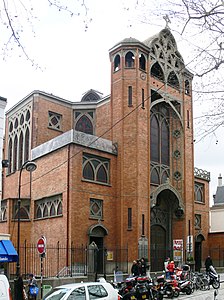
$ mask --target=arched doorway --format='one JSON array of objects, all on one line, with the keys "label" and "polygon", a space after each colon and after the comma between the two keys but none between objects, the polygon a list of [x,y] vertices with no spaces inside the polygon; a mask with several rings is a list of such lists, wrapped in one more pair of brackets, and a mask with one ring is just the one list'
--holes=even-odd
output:
[{"label": "arched doorway", "polygon": [[183,216],[183,204],[179,194],[175,189],[168,184],[162,185],[152,194],[151,199],[151,231],[150,249],[151,271],[162,271],[164,268],[164,261],[166,257],[172,257],[173,229],[173,222],[174,220]]},{"label": "arched doorway", "polygon": [[91,245],[95,243],[96,246],[94,250],[89,251],[89,255],[92,256],[94,256],[94,263],[93,272],[95,272],[103,274],[105,270],[105,250],[104,239],[105,235],[108,235],[108,230],[101,224],[97,224],[91,226],[88,231],[89,239],[89,245]]},{"label": "arched doorway", "polygon": [[202,243],[205,239],[203,235],[202,234],[198,234],[195,239],[195,271],[201,272],[200,271],[200,270],[202,266]]}]

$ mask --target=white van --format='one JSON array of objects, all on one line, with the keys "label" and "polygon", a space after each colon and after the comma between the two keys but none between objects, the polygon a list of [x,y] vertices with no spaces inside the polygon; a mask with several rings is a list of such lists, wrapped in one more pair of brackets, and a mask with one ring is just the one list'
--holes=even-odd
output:
[{"label": "white van", "polygon": [[1,274],[0,275],[0,299],[3,300],[12,300],[10,287],[9,282],[6,276]]}]

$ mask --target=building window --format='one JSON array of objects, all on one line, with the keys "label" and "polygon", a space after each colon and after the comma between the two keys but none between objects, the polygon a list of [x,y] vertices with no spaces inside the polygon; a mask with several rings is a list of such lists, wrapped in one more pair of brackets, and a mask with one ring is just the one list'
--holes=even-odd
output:
[{"label": "building window", "polygon": [[125,56],[125,67],[129,68],[133,68],[134,66],[134,56],[132,52],[130,50]]},{"label": "building window", "polygon": [[146,235],[145,234],[145,216],[146,215],[142,214],[142,236]]},{"label": "building window", "polygon": [[203,184],[196,182],[195,183],[194,187],[195,197],[195,202],[205,203],[203,202],[205,202],[204,195],[204,184]]},{"label": "building window", "polygon": [[187,112],[187,128],[190,128],[190,113],[188,109]]},{"label": "building window", "polygon": [[48,114],[48,127],[52,129],[59,130],[61,130],[62,126],[62,115],[59,114],[54,112],[49,111]]},{"label": "building window", "polygon": [[145,100],[144,89],[142,89],[142,107],[144,110],[145,106],[144,103],[145,105]]},{"label": "building window", "polygon": [[180,88],[180,84],[177,76],[174,71],[171,71],[169,74],[167,81],[169,85],[173,87],[178,89]]},{"label": "building window", "polygon": [[128,86],[128,106],[132,106],[132,86]]},{"label": "building window", "polygon": [[170,149],[169,140],[169,112],[167,107],[163,105],[155,105],[155,110],[151,112],[150,131],[150,145],[151,161],[166,165],[169,165],[170,163],[169,153]]},{"label": "building window", "polygon": [[91,198],[90,201],[90,217],[96,219],[102,219],[103,217],[103,202],[102,200],[96,199]]},{"label": "building window", "polygon": [[117,54],[114,60],[114,70],[115,72],[119,70],[120,68],[120,55]]},{"label": "building window", "polygon": [[128,229],[132,229],[132,208],[128,208]]},{"label": "building window", "polygon": [[185,83],[185,93],[186,95],[190,95],[190,85],[189,80],[186,80]]},{"label": "building window", "polygon": [[56,195],[40,199],[35,201],[35,218],[37,219],[41,219],[55,217],[62,216],[62,194],[58,194],[60,195]]},{"label": "building window", "polygon": [[31,107],[27,106],[13,115],[9,117],[9,121],[8,126],[9,129],[8,134],[8,155],[9,163],[8,174],[12,173],[21,168],[22,164],[29,159],[30,147],[30,131],[31,115],[30,113]]},{"label": "building window", "polygon": [[158,62],[157,62],[155,63],[154,63],[151,69],[151,76],[152,76],[160,80],[160,81],[164,81],[165,80],[164,78],[164,74],[163,70]]},{"label": "building window", "polygon": [[99,183],[108,184],[109,184],[109,173],[110,161],[107,159],[101,157],[95,156],[88,154],[84,154],[83,157],[83,179]]},{"label": "building window", "polygon": [[[21,221],[26,220],[30,220],[30,199],[21,199],[20,210],[20,219]],[[13,207],[13,214],[12,219],[17,220],[18,218],[18,200],[14,200]]]},{"label": "building window", "polygon": [[144,55],[142,53],[139,57],[139,67],[140,69],[145,71],[146,69],[146,60]]},{"label": "building window", "polygon": [[6,200],[2,200],[1,203],[0,218],[0,222],[5,221],[7,221],[7,202]]},{"label": "building window", "polygon": [[75,128],[75,130],[89,134],[93,135],[93,126],[91,121],[89,117],[85,115],[82,115],[77,122]]},{"label": "building window", "polygon": [[195,214],[195,229],[201,229],[201,215],[199,214]]}]

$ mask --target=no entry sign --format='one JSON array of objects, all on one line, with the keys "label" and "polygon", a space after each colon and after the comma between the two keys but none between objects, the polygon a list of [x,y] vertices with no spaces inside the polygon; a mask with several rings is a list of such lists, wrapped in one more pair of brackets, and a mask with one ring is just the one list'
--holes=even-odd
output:
[{"label": "no entry sign", "polygon": [[43,254],[45,253],[46,241],[45,237],[42,237],[38,240],[37,245],[37,249],[39,253],[39,254]]}]

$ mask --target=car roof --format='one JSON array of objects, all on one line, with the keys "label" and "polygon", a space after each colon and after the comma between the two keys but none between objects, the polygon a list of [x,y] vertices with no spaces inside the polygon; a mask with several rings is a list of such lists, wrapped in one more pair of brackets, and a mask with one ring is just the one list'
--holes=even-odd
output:
[{"label": "car roof", "polygon": [[81,282],[77,283],[74,283],[66,284],[54,287],[55,288],[70,288],[68,289],[75,288],[81,286],[97,285],[106,285],[104,284],[109,285],[107,284],[111,285],[107,282]]}]

